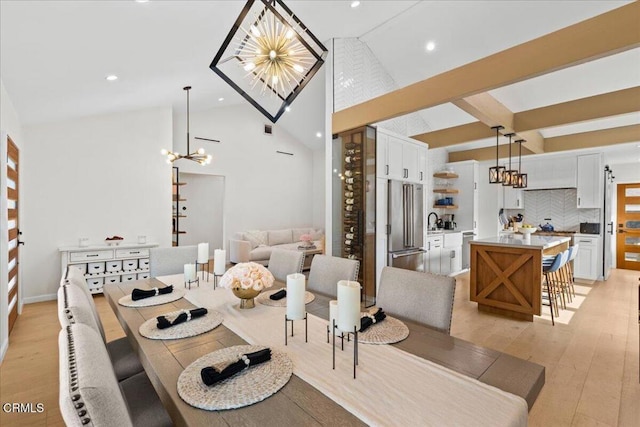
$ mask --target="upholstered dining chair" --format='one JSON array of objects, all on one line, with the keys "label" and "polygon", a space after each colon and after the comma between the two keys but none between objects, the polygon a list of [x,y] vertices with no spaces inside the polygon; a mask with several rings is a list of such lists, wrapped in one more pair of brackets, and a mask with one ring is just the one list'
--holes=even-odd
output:
[{"label": "upholstered dining chair", "polygon": [[86,425],[127,427],[132,426],[171,426],[172,422],[162,404],[146,374],[143,372],[122,382],[118,383],[110,363],[109,356],[98,333],[86,324],[70,323],[59,332],[59,408],[66,426],[78,427]]},{"label": "upholstered dining chair", "polygon": [[380,307],[387,313],[408,319],[450,335],[455,289],[456,283],[454,278],[445,276],[390,267],[384,267],[381,275],[376,303]]},{"label": "upholstered dining chair", "polygon": [[197,245],[185,246],[162,248],[150,248],[150,276],[154,277],[184,273],[184,264],[193,263],[197,260]]},{"label": "upholstered dining chair", "polygon": [[[94,329],[101,337],[108,353],[118,381],[121,381],[143,371],[144,370],[136,353],[133,349],[128,339],[124,337],[107,342],[103,326],[96,308],[95,304],[86,284],[81,282],[72,272],[73,279],[65,279],[58,291],[58,314],[61,327],[66,327],[74,318],[76,323],[82,323]],[[73,266],[68,269],[75,269]]]},{"label": "upholstered dining chair", "polygon": [[282,282],[286,282],[286,278],[288,274],[298,273],[302,272],[304,257],[304,252],[293,250],[282,250],[274,249],[271,254],[268,264],[268,269],[273,275],[276,280]]},{"label": "upholstered dining chair", "polygon": [[323,255],[315,255],[310,266],[309,277],[307,283],[307,290],[318,292],[327,296],[337,297],[337,282],[341,280],[347,280],[356,281],[358,276],[359,262],[360,261]]}]

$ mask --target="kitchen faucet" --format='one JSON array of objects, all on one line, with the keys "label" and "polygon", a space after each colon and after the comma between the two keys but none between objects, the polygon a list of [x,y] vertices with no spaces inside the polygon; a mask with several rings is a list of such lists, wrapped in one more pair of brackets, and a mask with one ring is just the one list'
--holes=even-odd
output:
[{"label": "kitchen faucet", "polygon": [[434,226],[432,229],[430,226],[430,221],[431,215],[435,215],[436,220],[434,224],[435,224],[437,223],[439,219],[437,213],[433,212],[430,212],[427,218],[427,228],[430,230],[435,230],[435,225]]}]

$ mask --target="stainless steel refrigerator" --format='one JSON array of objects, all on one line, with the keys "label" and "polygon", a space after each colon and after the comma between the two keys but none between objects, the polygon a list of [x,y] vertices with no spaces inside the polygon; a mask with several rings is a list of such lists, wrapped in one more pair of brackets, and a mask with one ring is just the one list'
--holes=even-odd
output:
[{"label": "stainless steel refrigerator", "polygon": [[405,183],[400,181],[390,180],[388,187],[388,265],[409,270],[424,271],[424,255],[426,251],[423,248],[423,220],[424,216],[423,195],[423,185]]}]

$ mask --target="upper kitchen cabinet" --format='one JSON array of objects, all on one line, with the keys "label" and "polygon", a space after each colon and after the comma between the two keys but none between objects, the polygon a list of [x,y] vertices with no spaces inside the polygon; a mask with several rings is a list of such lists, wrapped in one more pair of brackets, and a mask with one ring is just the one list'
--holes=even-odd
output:
[{"label": "upper kitchen cabinet", "polygon": [[582,155],[577,157],[577,208],[598,208],[602,206],[603,193],[602,160],[602,154],[598,153]]},{"label": "upper kitchen cabinet", "polygon": [[377,177],[419,183],[424,183],[426,180],[427,153],[428,145],[412,141],[408,138],[398,135],[383,129],[377,129],[377,143],[378,167]]},{"label": "upper kitchen cabinet", "polygon": [[504,195],[504,200],[503,207],[506,209],[524,209],[524,195],[523,190],[515,189],[511,187],[503,187]]},{"label": "upper kitchen cabinet", "polygon": [[[478,162],[473,160],[459,162],[447,163],[446,167],[453,170],[458,176],[455,186],[456,190],[453,196],[456,204],[458,208],[453,221],[456,223],[456,229],[463,231],[472,231],[477,232],[478,212],[479,203],[478,202],[478,189],[479,169]],[[434,188],[434,193],[440,189]]]},{"label": "upper kitchen cabinet", "polygon": [[528,174],[528,190],[564,188],[576,188],[576,172],[577,166],[575,156],[545,156],[539,158],[523,160],[521,168],[522,173]]}]

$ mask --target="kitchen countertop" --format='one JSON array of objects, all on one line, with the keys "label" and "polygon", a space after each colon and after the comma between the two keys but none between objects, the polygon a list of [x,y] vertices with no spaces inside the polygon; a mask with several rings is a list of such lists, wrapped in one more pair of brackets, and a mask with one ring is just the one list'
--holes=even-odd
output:
[{"label": "kitchen countertop", "polygon": [[473,230],[448,230],[439,229],[435,230],[427,230],[427,236],[440,235],[446,234],[461,233],[466,232],[470,232]]},{"label": "kitchen countertop", "polygon": [[569,242],[570,237],[560,236],[540,236],[532,235],[529,239],[519,234],[513,234],[511,235],[505,235],[470,241],[470,244],[474,244],[494,246],[513,247],[518,247],[532,249],[548,249],[563,243]]}]

